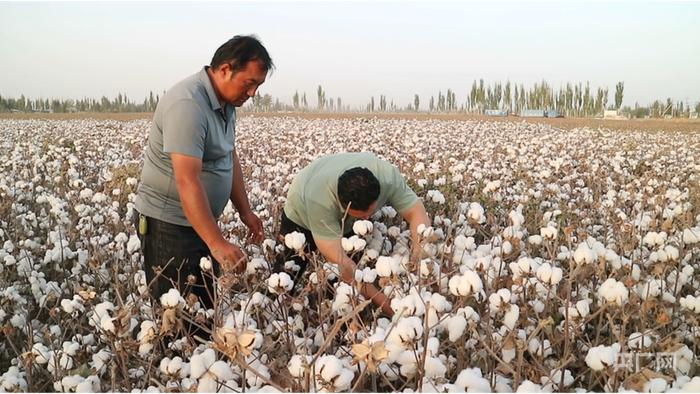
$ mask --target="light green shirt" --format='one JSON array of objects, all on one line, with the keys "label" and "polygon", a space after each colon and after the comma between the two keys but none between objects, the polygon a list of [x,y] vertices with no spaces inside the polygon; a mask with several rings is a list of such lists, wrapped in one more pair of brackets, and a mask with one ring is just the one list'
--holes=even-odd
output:
[{"label": "light green shirt", "polygon": [[401,213],[414,205],[418,199],[417,195],[409,188],[399,170],[390,163],[379,158],[370,151],[360,153],[342,153],[325,156],[317,159],[299,172],[290,186],[284,211],[288,218],[297,224],[311,231],[314,237],[320,239],[339,239],[343,234],[351,230],[355,220],[349,216],[341,227],[341,222],[345,212],[339,200],[337,191],[338,179],[346,170],[356,167],[363,167],[369,169],[378,180],[380,185],[380,192],[377,202],[378,209],[388,204]]}]

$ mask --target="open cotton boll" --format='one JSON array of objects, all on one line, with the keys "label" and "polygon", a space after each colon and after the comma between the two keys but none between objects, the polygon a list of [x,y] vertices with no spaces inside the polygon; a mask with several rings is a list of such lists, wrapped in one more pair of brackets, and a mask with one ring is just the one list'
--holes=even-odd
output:
[{"label": "open cotton boll", "polygon": [[34,362],[41,364],[46,364],[51,358],[52,354],[51,350],[44,345],[40,343],[35,343],[32,348],[32,353],[34,356]]},{"label": "open cotton boll", "polygon": [[176,307],[180,302],[184,302],[184,300],[181,296],[178,290],[174,288],[170,288],[168,292],[162,295],[160,299],[161,304],[165,307]]},{"label": "open cotton boll", "polygon": [[520,384],[515,392],[520,393],[529,393],[542,392],[542,387],[539,385],[531,381],[526,379]]},{"label": "open cotton boll", "polygon": [[363,236],[367,234],[372,232],[373,226],[372,222],[367,220],[357,220],[353,225],[353,229],[354,233],[360,236]]},{"label": "open cotton boll", "polygon": [[621,306],[628,300],[629,295],[629,291],[622,282],[619,282],[613,278],[608,278],[601,286],[598,291],[599,297],[603,298],[606,302],[613,303],[617,304]]},{"label": "open cotton boll", "polygon": [[459,390],[453,392],[487,393],[491,393],[491,387],[489,381],[482,376],[482,371],[478,368],[467,368],[460,372],[454,382],[454,384]]},{"label": "open cotton boll", "polygon": [[557,229],[554,227],[547,226],[549,227],[546,227],[540,228],[540,235],[546,240],[553,240],[556,238],[557,234]]},{"label": "open cotton boll", "polygon": [[611,346],[602,345],[590,348],[585,358],[586,364],[592,369],[598,371],[602,370],[615,364],[620,348],[620,344],[614,344]]},{"label": "open cotton boll", "polygon": [[645,234],[642,241],[646,246],[651,247],[659,246],[663,245],[668,235],[664,232],[657,233],[657,232],[652,231]]},{"label": "open cotton boll", "polygon": [[467,250],[471,251],[475,249],[476,248],[475,241],[473,237],[467,237],[461,234],[460,234],[456,236],[454,241],[455,249],[462,250],[462,251]]},{"label": "open cotton boll", "polygon": [[394,268],[397,264],[396,260],[392,257],[384,256],[379,256],[375,265],[375,269],[377,273],[380,277],[390,277],[394,272]]},{"label": "open cotton boll", "polygon": [[506,327],[510,329],[514,329],[516,325],[519,318],[519,307],[515,304],[511,304],[509,308],[504,315],[503,322]]},{"label": "open cotton boll", "polygon": [[205,256],[200,259],[199,265],[202,271],[207,271],[211,270],[212,266],[212,262],[210,258]]},{"label": "open cotton boll", "polygon": [[428,199],[435,203],[440,204],[444,204],[446,200],[444,196],[440,191],[436,190],[429,190],[426,195]]},{"label": "open cotton boll", "polygon": [[297,355],[292,356],[288,364],[288,369],[290,373],[293,377],[299,378],[304,376],[305,371],[305,367],[312,359],[312,357],[308,355]]},{"label": "open cotton boll", "polygon": [[432,226],[426,226],[426,225],[422,223],[418,225],[417,229],[417,233],[423,238],[428,238],[432,236],[434,234],[435,230]]},{"label": "open cotton boll", "polygon": [[467,326],[467,320],[463,314],[457,314],[444,320],[443,326],[447,329],[448,333],[449,340],[454,343],[463,335],[465,330]]},{"label": "open cotton boll", "polygon": [[448,285],[450,290],[450,293],[456,296],[468,296],[468,295],[481,292],[483,288],[483,282],[476,272],[468,270],[461,275],[456,275],[450,278]]},{"label": "open cotton boll", "polygon": [[692,312],[700,314],[700,297],[695,297],[691,295],[679,298],[680,307],[684,309]]},{"label": "open cotton boll", "polygon": [[284,272],[279,273],[273,273],[267,280],[268,289],[272,292],[276,294],[282,294],[287,292],[291,290],[293,286],[293,281],[289,275]]},{"label": "open cotton boll", "polygon": [[298,252],[302,250],[306,241],[306,238],[304,234],[299,232],[294,231],[285,235],[284,240],[286,246],[290,249],[292,249]]},{"label": "open cotton boll", "polygon": [[681,386],[680,392],[685,393],[695,393],[700,392],[700,376],[696,376],[691,379],[691,380]]},{"label": "open cotton boll", "polygon": [[539,245],[542,244],[543,239],[542,236],[538,235],[533,235],[528,237],[528,243],[535,245]]},{"label": "open cotton boll", "polygon": [[349,238],[341,238],[341,244],[343,248],[346,252],[353,252],[360,251],[364,249],[366,245],[366,241],[364,239],[360,238],[356,235],[354,235]]},{"label": "open cotton boll", "polygon": [[547,284],[554,285],[558,284],[561,280],[563,276],[563,269],[556,267],[552,267],[549,263],[545,262],[538,268],[536,274],[539,280]]},{"label": "open cotton boll", "polygon": [[574,261],[578,264],[591,264],[595,261],[597,257],[594,251],[590,248],[586,242],[579,244],[579,245],[574,253]]},{"label": "open cotton boll", "polygon": [[486,222],[485,212],[483,207],[477,202],[473,202],[469,204],[467,212],[467,217],[473,222],[478,224],[482,224]]},{"label": "open cotton boll", "polygon": [[692,228],[684,229],[683,232],[682,238],[684,243],[687,244],[694,244],[700,242],[700,227],[696,227]]},{"label": "open cotton boll", "polygon": [[216,355],[214,349],[208,348],[201,353],[193,355],[190,360],[190,377],[194,379],[198,379],[203,376],[216,361]]},{"label": "open cotton boll", "polygon": [[494,314],[501,310],[505,309],[510,304],[511,294],[510,290],[506,289],[500,289],[495,293],[489,294],[489,308],[492,314]]}]

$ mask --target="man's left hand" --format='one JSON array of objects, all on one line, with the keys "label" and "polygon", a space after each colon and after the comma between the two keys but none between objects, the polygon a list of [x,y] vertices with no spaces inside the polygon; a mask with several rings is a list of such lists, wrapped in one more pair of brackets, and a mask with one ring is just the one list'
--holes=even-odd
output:
[{"label": "man's left hand", "polygon": [[256,244],[260,244],[264,238],[264,234],[262,221],[255,213],[251,212],[246,215],[241,217],[243,222],[249,229],[249,234],[248,239],[252,242]]}]

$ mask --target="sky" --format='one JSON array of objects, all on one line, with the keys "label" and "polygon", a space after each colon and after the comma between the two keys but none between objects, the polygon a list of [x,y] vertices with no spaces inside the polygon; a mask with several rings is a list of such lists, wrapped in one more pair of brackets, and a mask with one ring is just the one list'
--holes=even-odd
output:
[{"label": "sky", "polygon": [[564,2],[467,2],[402,1],[306,2],[272,2],[0,2],[0,95],[52,98],[115,97],[119,91],[140,102],[150,91],[161,92],[209,63],[216,49],[235,34],[256,34],[268,50],[277,67],[259,90],[290,104],[295,91],[306,93],[310,105],[316,105],[316,89],[321,84],[328,98],[341,98],[344,104],[360,107],[382,94],[402,108],[412,102],[415,93],[426,105],[430,97],[452,88],[459,103],[465,101],[473,81],[483,78],[486,83],[513,81],[529,86],[544,79],[556,88],[567,82],[590,82],[592,88],[609,87],[609,102],[614,102],[615,83],[625,82],[624,105],[647,104],[658,98],[695,103],[700,99],[700,2]]}]

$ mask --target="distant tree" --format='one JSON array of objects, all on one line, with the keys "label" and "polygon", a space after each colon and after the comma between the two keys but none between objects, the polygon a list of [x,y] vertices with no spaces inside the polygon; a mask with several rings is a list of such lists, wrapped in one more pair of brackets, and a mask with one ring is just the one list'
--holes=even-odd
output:
[{"label": "distant tree", "polygon": [[321,85],[319,85],[317,89],[317,108],[318,110],[322,110],[324,109],[326,104],[325,93],[323,90]]},{"label": "distant tree", "polygon": [[429,104],[429,111],[432,112],[435,110],[435,103],[434,96],[431,96]]},{"label": "distant tree", "polygon": [[295,91],[295,93],[293,97],[293,105],[296,110],[297,108],[298,110],[299,106],[300,99],[298,91]]},{"label": "distant tree", "polygon": [[615,101],[615,109],[619,109],[622,103],[624,91],[624,82],[618,82],[616,86]]},{"label": "distant tree", "polygon": [[343,111],[341,98],[339,96],[336,101],[337,103],[338,112],[339,111]]},{"label": "distant tree", "polygon": [[414,109],[415,111],[419,111],[419,107],[420,101],[419,96],[420,95],[416,94],[414,96]]}]

